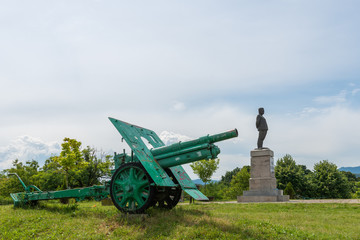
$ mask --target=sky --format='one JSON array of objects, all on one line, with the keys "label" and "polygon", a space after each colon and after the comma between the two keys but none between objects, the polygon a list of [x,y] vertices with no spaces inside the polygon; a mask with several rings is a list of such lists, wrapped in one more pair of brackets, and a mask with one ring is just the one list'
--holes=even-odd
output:
[{"label": "sky", "polygon": [[[359,1],[299,1],[295,0],[245,1],[238,0],[160,1],[83,0],[71,1],[0,1],[0,170],[10,168],[13,160],[18,159],[23,162],[35,159],[41,164],[50,156],[59,154],[64,137],[75,138],[83,144],[111,154],[128,148],[107,117],[112,117],[154,130],[168,144],[181,140],[192,139],[237,128],[239,132],[238,138],[217,143],[221,150],[219,167],[212,179],[220,179],[225,172],[250,164],[250,151],[256,148],[257,132],[255,121],[259,106],[264,108],[269,130],[264,145],[274,151],[275,161],[289,153],[298,164],[306,165],[310,169],[323,159],[342,167],[360,166],[359,148],[360,144],[360,60]],[[185,168],[193,179],[198,178],[187,164]]]}]

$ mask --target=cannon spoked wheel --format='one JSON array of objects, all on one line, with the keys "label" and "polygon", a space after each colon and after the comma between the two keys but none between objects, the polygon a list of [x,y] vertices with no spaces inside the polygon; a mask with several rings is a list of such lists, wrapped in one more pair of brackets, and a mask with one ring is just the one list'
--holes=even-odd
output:
[{"label": "cannon spoked wheel", "polygon": [[[179,201],[181,197],[182,190],[181,187],[173,187],[169,188],[166,188],[165,191],[161,191],[157,190],[155,193],[155,197],[153,202],[152,205],[156,208],[171,209],[176,206]],[[177,184],[179,183],[173,174],[170,169],[165,169],[166,172],[176,185]]]},{"label": "cannon spoked wheel", "polygon": [[153,186],[151,186],[152,180],[148,174],[140,163],[127,163],[118,168],[115,172],[112,178],[110,185],[110,195],[115,206],[121,211],[125,213],[143,213],[150,205],[153,202],[154,192],[155,191]]}]

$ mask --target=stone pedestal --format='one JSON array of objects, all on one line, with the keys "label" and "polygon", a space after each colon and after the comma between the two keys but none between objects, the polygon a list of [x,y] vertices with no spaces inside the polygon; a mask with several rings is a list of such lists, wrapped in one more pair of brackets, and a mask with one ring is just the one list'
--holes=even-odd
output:
[{"label": "stone pedestal", "polygon": [[249,185],[249,191],[244,191],[242,196],[238,196],[237,199],[238,202],[278,202],[289,201],[289,195],[283,195],[283,191],[276,188],[277,185],[275,175],[274,166],[273,151],[269,149],[263,149],[259,150],[255,150],[251,151],[251,165]]}]

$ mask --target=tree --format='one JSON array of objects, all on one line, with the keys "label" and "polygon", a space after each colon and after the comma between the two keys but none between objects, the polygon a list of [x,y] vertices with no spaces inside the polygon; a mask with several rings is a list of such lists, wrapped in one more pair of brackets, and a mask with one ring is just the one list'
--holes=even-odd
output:
[{"label": "tree", "polygon": [[302,168],[305,174],[306,175],[311,173],[311,170],[309,169],[307,169],[306,165],[297,165],[301,168]]},{"label": "tree", "polygon": [[211,178],[213,174],[218,168],[219,163],[219,159],[211,159],[207,160],[203,160],[191,163],[190,165],[196,175],[198,175],[201,180],[205,183],[205,189],[207,183],[210,182]]},{"label": "tree", "polygon": [[111,178],[110,167],[112,164],[111,160],[112,156],[101,153],[98,158],[97,150],[88,146],[82,152],[83,157],[86,164],[84,168],[79,169],[79,171],[74,172],[72,176],[73,182],[72,180],[72,185],[76,185],[78,187],[85,187],[100,184],[100,178],[105,177]]},{"label": "tree", "polygon": [[234,175],[235,176],[241,169],[238,167],[237,167],[231,171],[226,171],[225,175],[221,177],[221,182],[222,182],[229,186],[231,181]]},{"label": "tree", "polygon": [[217,200],[224,199],[224,190],[225,190],[229,187],[222,182],[220,181],[218,182],[211,182],[206,185],[206,188],[202,186],[201,185],[199,190],[203,192],[206,196],[211,196],[215,199]]},{"label": "tree", "polygon": [[352,197],[355,198],[360,198],[360,181],[358,182],[356,182],[355,185],[355,190],[356,188],[355,192]]},{"label": "tree", "polygon": [[284,194],[287,195],[289,195],[290,199],[293,199],[295,194],[295,192],[291,183],[292,182],[289,182],[284,190]]},{"label": "tree", "polygon": [[231,181],[230,186],[226,192],[225,194],[227,198],[232,199],[236,198],[238,196],[242,195],[244,191],[249,189],[249,181],[250,175],[249,170],[250,169],[245,166],[233,177]]},{"label": "tree", "polygon": [[319,197],[332,198],[351,198],[351,186],[348,180],[345,175],[338,170],[336,165],[325,160],[314,165],[314,178],[313,180],[317,188],[317,192]]},{"label": "tree", "polygon": [[288,154],[281,158],[279,159],[276,164],[275,169],[275,176],[277,180],[277,184],[279,189],[285,189],[288,183],[291,182],[292,185],[296,195],[300,196],[304,196],[305,194],[305,189],[307,188],[306,183],[307,185],[305,174],[306,167],[302,165],[297,165],[295,161],[292,157],[292,156]]},{"label": "tree", "polygon": [[[17,159],[12,162],[13,167],[9,169],[3,170],[3,174],[15,173],[19,176],[20,176],[23,181],[26,185],[35,185],[37,184],[33,182],[33,177],[37,174],[39,169],[39,165],[37,161],[33,160],[32,161],[28,161],[24,164]],[[13,176],[9,176],[11,177],[4,177],[0,185],[0,195],[10,196],[9,195],[10,193],[19,192],[23,192],[24,190],[23,186],[20,183],[17,177]]]},{"label": "tree", "polygon": [[341,171],[341,172],[347,179],[350,185],[351,193],[355,193],[357,189],[356,186],[357,179],[356,175],[349,171]]},{"label": "tree", "polygon": [[81,144],[81,142],[77,141],[78,140],[68,138],[64,138],[64,141],[61,146],[62,146],[62,150],[59,157],[54,157],[54,161],[59,164],[61,170],[64,172],[65,176],[65,180],[66,188],[69,188],[69,178],[70,170],[74,175],[78,171],[85,166],[86,163],[85,163],[84,159],[80,150]]},{"label": "tree", "polygon": [[302,188],[300,196],[308,198],[314,198],[318,197],[317,188],[316,184],[314,180],[314,174],[311,170],[309,173],[305,175],[304,183],[302,186]]},{"label": "tree", "polygon": [[357,179],[356,175],[349,171],[341,171],[341,173],[345,175],[349,181],[353,181],[356,182],[357,180]]},{"label": "tree", "polygon": [[41,171],[37,172],[39,173],[33,177],[34,181],[41,190],[46,191],[61,190],[66,188],[66,185],[64,177],[64,173],[59,165],[55,160],[58,156],[52,156],[46,160],[44,166],[43,166]]},{"label": "tree", "polygon": [[[85,149],[81,150],[78,144],[78,154],[80,159],[72,167],[65,170],[63,166],[59,163],[59,159],[62,156],[55,156],[48,159],[43,167],[44,171],[42,182],[46,187],[45,189],[51,188],[55,189],[59,189],[79,187],[86,187],[95,185],[99,184],[102,177],[111,178],[110,166],[112,166],[111,155],[105,155],[104,153],[100,153],[95,149],[88,146]],[[64,179],[62,175],[65,173],[66,175],[67,184],[63,185]],[[53,176],[55,181],[48,181],[51,176]],[[63,179],[59,178],[59,175]]]}]

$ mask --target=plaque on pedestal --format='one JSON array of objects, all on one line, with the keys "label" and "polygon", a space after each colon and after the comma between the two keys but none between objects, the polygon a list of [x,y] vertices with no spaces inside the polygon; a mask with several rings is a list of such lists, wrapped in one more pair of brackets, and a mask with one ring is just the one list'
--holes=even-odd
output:
[{"label": "plaque on pedestal", "polygon": [[289,201],[289,195],[283,195],[283,191],[276,188],[277,185],[275,175],[274,166],[273,151],[269,149],[257,149],[252,151],[251,152],[251,164],[249,186],[249,190],[243,192],[243,196],[238,196],[237,199],[238,202],[278,202]]}]

